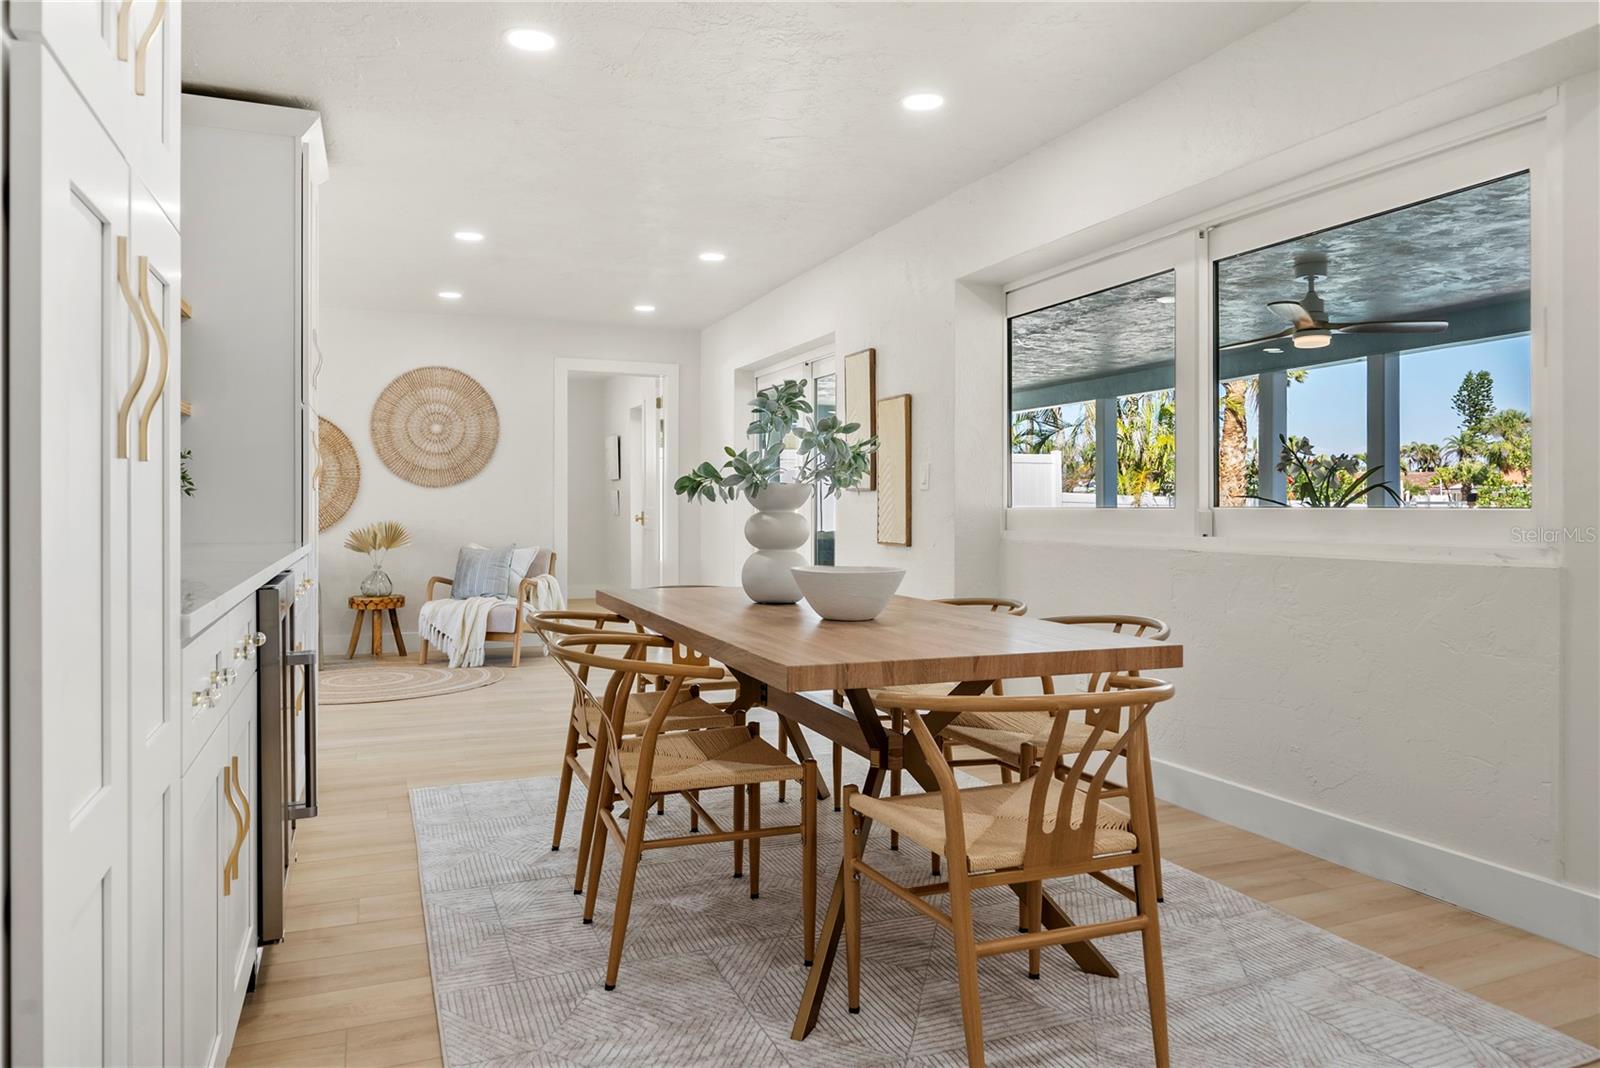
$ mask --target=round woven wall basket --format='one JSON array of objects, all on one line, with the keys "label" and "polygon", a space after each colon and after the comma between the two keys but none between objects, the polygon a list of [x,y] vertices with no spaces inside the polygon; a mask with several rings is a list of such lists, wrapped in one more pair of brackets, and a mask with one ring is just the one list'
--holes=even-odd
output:
[{"label": "round woven wall basket", "polygon": [[319,489],[319,530],[324,531],[338,523],[352,507],[360,484],[360,464],[353,444],[340,427],[325,418],[318,417],[318,467],[315,480]]},{"label": "round woven wall basket", "polygon": [[395,378],[381,393],[372,410],[371,435],[378,456],[387,468],[403,480],[425,487],[442,487],[464,482],[479,473],[492,457],[498,441],[499,425],[496,407],[486,391],[472,377],[451,368],[434,366],[414,369]]}]

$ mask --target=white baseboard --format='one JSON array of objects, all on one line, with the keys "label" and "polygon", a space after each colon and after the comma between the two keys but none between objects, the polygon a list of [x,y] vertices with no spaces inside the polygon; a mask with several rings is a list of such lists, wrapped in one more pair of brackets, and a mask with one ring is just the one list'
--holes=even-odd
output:
[{"label": "white baseboard", "polygon": [[1593,955],[1600,955],[1600,894],[1468,855],[1343,817],[1169,762],[1155,760],[1157,794],[1164,800],[1383,880],[1404,886]]}]

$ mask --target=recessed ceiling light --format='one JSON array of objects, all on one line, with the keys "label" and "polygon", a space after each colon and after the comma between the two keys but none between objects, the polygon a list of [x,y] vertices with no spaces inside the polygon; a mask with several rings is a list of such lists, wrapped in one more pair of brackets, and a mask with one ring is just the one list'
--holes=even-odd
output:
[{"label": "recessed ceiling light", "polygon": [[437,295],[440,299],[452,301],[461,299],[462,293],[455,291],[439,291]]},{"label": "recessed ceiling light", "polygon": [[1271,354],[1280,354],[1284,351],[1282,348],[1274,347],[1269,347],[1262,350],[1266,353]]},{"label": "recessed ceiling light", "polygon": [[633,311],[640,313],[651,313],[655,312],[656,308],[654,305],[648,304],[637,304],[633,306]]},{"label": "recessed ceiling light", "polygon": [[520,50],[532,52],[543,52],[553,50],[556,46],[556,39],[549,33],[537,29],[519,28],[508,31],[505,35],[507,43]]},{"label": "recessed ceiling light", "polygon": [[709,250],[699,253],[698,257],[700,261],[710,263],[717,263],[726,260],[726,254],[720,251]]},{"label": "recessed ceiling light", "polygon": [[916,92],[903,97],[901,103],[906,110],[918,112],[934,111],[942,107],[945,102],[943,95],[932,92]]},{"label": "recessed ceiling light", "polygon": [[463,230],[455,232],[453,236],[456,240],[467,243],[476,243],[484,240],[484,236],[481,232]]},{"label": "recessed ceiling light", "polygon": [[1170,305],[1176,302],[1175,296],[1166,295],[1155,298],[1157,303],[1165,305]]}]

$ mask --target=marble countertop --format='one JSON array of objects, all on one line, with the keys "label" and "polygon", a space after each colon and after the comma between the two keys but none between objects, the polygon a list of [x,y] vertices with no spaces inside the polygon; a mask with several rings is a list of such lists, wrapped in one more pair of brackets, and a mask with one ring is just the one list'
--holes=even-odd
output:
[{"label": "marble countertop", "polygon": [[226,613],[257,588],[304,556],[308,546],[287,542],[187,544],[182,549],[182,573],[181,640],[185,644]]}]

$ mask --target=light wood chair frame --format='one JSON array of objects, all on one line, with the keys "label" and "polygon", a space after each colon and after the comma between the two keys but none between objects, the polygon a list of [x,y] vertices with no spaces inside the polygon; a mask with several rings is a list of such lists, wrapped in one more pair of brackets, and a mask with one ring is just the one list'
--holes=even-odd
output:
[{"label": "light wood chair frame", "polygon": [[[516,629],[508,632],[489,631],[485,633],[485,641],[512,642],[511,666],[515,668],[520,666],[523,635],[534,633],[536,629],[531,620],[531,610],[536,607],[537,578],[542,576],[522,578],[519,583],[516,601]],[[453,587],[453,577],[433,576],[427,582],[425,603],[435,600],[435,589],[440,584]],[[418,664],[426,664],[429,656],[429,642],[419,634],[420,646]],[[556,554],[553,550],[549,555],[545,576],[555,574]]]},{"label": "light wood chair frame", "polygon": [[[954,941],[963,1024],[969,1065],[982,1068],[984,1057],[977,965],[979,958],[1026,950],[1029,978],[1040,978],[1043,947],[1130,933],[1141,934],[1155,1062],[1159,1068],[1169,1065],[1166,1004],[1157,908],[1148,847],[1151,816],[1140,781],[1129,794],[1130,828],[1136,843],[1133,852],[1096,856],[1095,845],[1100,804],[1107,795],[1106,774],[1115,758],[1125,753],[1143,731],[1150,709],[1173,696],[1173,686],[1156,678],[1119,673],[1108,678],[1104,688],[1086,693],[939,698],[908,691],[885,691],[904,706],[910,730],[938,783],[946,837],[944,855],[952,859],[947,881],[913,886],[901,885],[862,859],[862,816],[853,809],[856,787],[847,786],[843,805],[844,845],[842,861],[849,1012],[860,1012],[860,879],[867,878],[950,932]],[[1047,713],[1053,720],[1049,738],[1033,767],[1052,767],[1064,759],[1062,745],[1069,713],[1082,710],[1095,729],[1060,777],[1034,772],[1021,782],[1031,784],[1025,851],[1019,866],[990,871],[969,869],[961,790],[940,744],[923,721],[922,713],[974,711]],[[1051,929],[1043,928],[1043,884],[1047,880],[1085,874],[1104,879],[1106,871],[1131,867],[1134,884],[1134,915],[1130,918]],[[998,938],[977,939],[972,922],[972,892],[998,886],[1021,887],[1026,931]],[[1044,830],[1052,778],[1061,782],[1050,831]],[[1120,732],[1107,749],[1096,745],[1113,723]],[[924,899],[949,894],[949,911],[945,913]],[[1080,823],[1073,827],[1071,816],[1077,795],[1083,797]],[[1087,766],[1096,752],[1106,754],[1093,772]],[[1143,772],[1130,763],[1136,781]]]},{"label": "light wood chair frame", "polygon": [[[574,880],[574,895],[583,894],[588,852],[592,842],[597,800],[593,786],[597,764],[597,737],[590,728],[587,711],[591,706],[587,688],[589,665],[579,665],[575,668],[557,657],[557,662],[574,685],[552,836],[552,851],[560,851],[573,777],[577,778],[585,788],[585,806],[579,830],[579,851]],[[552,654],[555,641],[564,636],[593,634],[614,626],[627,626],[635,634],[647,634],[645,628],[617,614],[601,611],[561,610],[539,613],[534,617],[536,632]],[[725,724],[709,718],[695,727],[742,726],[746,720],[743,711],[728,714]],[[698,813],[690,809],[690,833],[698,833]],[[679,698],[697,696],[697,683],[679,692]],[[665,798],[657,798],[658,813],[665,813]],[[663,692],[667,680],[659,676]],[[584,760],[586,753],[590,760],[586,767]]]},{"label": "light wood chair frame", "polygon": [[[1015,599],[995,597],[952,597],[935,599],[937,603],[960,607],[984,608],[993,613],[1003,613],[1015,617],[1026,616],[1029,607],[1026,603]],[[832,778],[835,813],[841,811],[842,769],[842,750],[835,745],[832,756]],[[896,733],[904,734],[903,711],[879,703],[880,718],[885,719]],[[889,796],[898,796],[902,789],[902,771],[897,768],[890,772]],[[898,851],[899,846],[899,834],[891,831],[889,838],[889,849]],[[833,691],[832,702],[839,707],[844,707],[844,694],[840,691]],[[997,680],[990,692],[1003,693],[1002,684]],[[939,873],[936,866],[933,874]]]},{"label": "light wood chair frame", "polygon": [[[1041,617],[1043,621],[1067,625],[1109,627],[1114,634],[1126,633],[1156,641],[1166,641],[1172,632],[1168,624],[1158,618],[1128,614],[1073,615]],[[1140,732],[1125,758],[1128,762],[1141,762],[1151,823],[1149,846],[1158,902],[1164,902],[1164,885],[1160,860],[1159,818],[1153,786],[1153,773],[1146,732]],[[954,750],[961,743],[942,735],[943,756],[951,768],[998,767],[1002,782],[1010,782],[1013,774],[1031,775],[1031,768],[1022,766],[1027,762],[1026,746],[1019,753],[1016,762],[979,750],[976,756],[957,757]],[[1106,797],[1125,797],[1128,787],[1125,777],[1108,781]],[[1104,688],[1106,678],[1103,674],[1089,676],[1084,690],[1093,691]],[[1044,693],[1055,693],[1056,678],[1044,676],[1038,680]],[[940,874],[939,856],[935,854],[930,860],[932,875]],[[1132,887],[1107,879],[1127,896],[1132,894]],[[1056,772],[1059,776],[1064,770],[1059,761]],[[998,685],[992,692],[1000,693]]]},{"label": "light wood chair frame", "polygon": [[[725,830],[701,804],[700,794],[714,785],[688,790],[651,790],[655,749],[669,711],[685,687],[703,679],[718,679],[722,670],[713,666],[652,661],[640,656],[603,655],[592,651],[598,647],[621,646],[633,653],[652,647],[671,647],[671,640],[658,635],[611,633],[569,635],[555,640],[553,650],[558,660],[575,667],[602,668],[612,673],[603,698],[595,699],[585,680],[583,692],[600,706],[604,728],[597,740],[594,783],[590,793],[597,801],[592,845],[589,850],[583,922],[592,924],[608,837],[622,850],[622,866],[616,898],[604,989],[615,990],[640,856],[646,850],[728,842],[749,847],[749,897],[760,898],[760,842],[765,838],[798,834],[802,842],[803,951],[805,964],[810,967],[816,951],[816,765],[813,759],[795,765],[804,798],[814,799],[801,807],[797,824],[763,827],[761,821],[761,783],[727,785],[733,792],[733,827]],[[632,788],[626,781],[620,756],[628,697],[639,674],[664,677],[668,684],[643,732],[632,736],[640,741]],[[709,832],[646,840],[644,834],[654,799],[668,793],[679,793]],[[625,804],[626,830],[612,808],[618,801]],[[740,876],[741,851],[735,849],[735,878]],[[755,724],[745,725],[753,737],[760,737]]]}]

